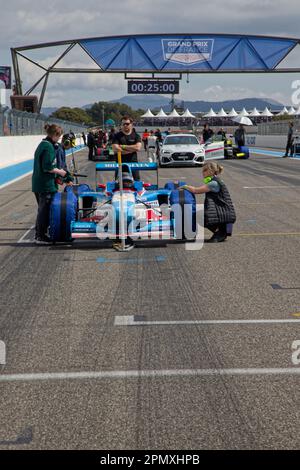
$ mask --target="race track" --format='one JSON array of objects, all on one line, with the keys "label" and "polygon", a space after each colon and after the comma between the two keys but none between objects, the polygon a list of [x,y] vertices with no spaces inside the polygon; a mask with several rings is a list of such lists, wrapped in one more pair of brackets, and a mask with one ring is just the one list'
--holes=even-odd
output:
[{"label": "race track", "polygon": [[[292,343],[300,339],[299,261],[300,243],[300,161],[252,154],[250,160],[224,161],[224,177],[236,206],[238,220],[234,227],[233,237],[221,244],[205,244],[201,251],[187,251],[184,244],[141,246],[128,253],[119,253],[96,242],[38,247],[32,243],[36,208],[30,176],[0,190],[0,340],[5,341],[7,353],[6,365],[0,366],[0,408],[1,424],[0,449],[297,449],[300,441],[300,409],[299,392],[300,366],[292,362]],[[161,186],[169,179],[184,179],[191,184],[201,183],[201,170],[192,168],[160,169]],[[76,155],[82,173],[88,172],[90,184],[94,182],[94,162],[87,162],[87,151],[83,150]]]}]

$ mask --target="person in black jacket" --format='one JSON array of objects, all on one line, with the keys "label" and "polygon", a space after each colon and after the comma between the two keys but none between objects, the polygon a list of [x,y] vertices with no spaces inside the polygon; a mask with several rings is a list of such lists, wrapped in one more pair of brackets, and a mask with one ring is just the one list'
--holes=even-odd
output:
[{"label": "person in black jacket", "polygon": [[204,180],[204,184],[199,187],[195,187],[186,185],[179,188],[180,190],[185,189],[195,194],[205,194],[204,211],[204,227],[210,230],[213,234],[212,238],[206,241],[212,243],[225,241],[227,237],[228,224],[233,224],[236,220],[235,210],[228,190],[224,182],[218,177],[223,171],[223,167],[215,162],[209,162],[204,164],[202,169]]},{"label": "person in black jacket", "polygon": [[93,160],[94,158],[95,153],[96,141],[94,133],[91,130],[88,134],[87,139],[87,145],[89,149],[88,160]]},{"label": "person in black jacket", "polygon": [[236,130],[234,134],[235,140],[236,145],[240,148],[240,147],[245,146],[245,132],[244,127],[241,123],[238,128]]},{"label": "person in black jacket", "polygon": [[285,154],[284,153],[283,157],[288,157],[289,151],[292,158],[293,154],[293,124],[294,126],[293,122],[290,122],[289,124],[289,128],[288,132],[286,149]]},{"label": "person in black jacket", "polygon": [[211,139],[214,134],[213,130],[209,128],[209,125],[207,124],[205,124],[203,130],[202,135],[204,143],[205,143],[210,139]]}]

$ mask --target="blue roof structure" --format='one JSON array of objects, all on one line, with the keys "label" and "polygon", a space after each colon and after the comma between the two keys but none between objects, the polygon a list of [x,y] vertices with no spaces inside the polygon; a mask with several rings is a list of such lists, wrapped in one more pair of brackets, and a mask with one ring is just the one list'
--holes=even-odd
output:
[{"label": "blue roof structure", "polygon": [[297,44],[297,40],[281,38],[272,38],[255,36],[231,35],[193,35],[170,34],[166,35],[154,35],[126,36],[81,40],[80,44],[99,66],[104,71],[108,72],[115,71],[180,72],[203,72],[240,71],[273,70]]},{"label": "blue roof structure", "polygon": [[[294,38],[230,34],[148,34],[78,39],[11,48],[15,80],[15,90],[17,95],[23,95],[22,83],[18,61],[19,56],[27,60],[42,70],[43,76],[26,91],[24,95],[30,95],[42,81],[44,83],[38,105],[40,111],[47,86],[49,75],[53,73],[124,73],[127,79],[127,73],[151,73],[153,79],[159,74],[180,74],[180,79],[183,73],[275,73],[300,72],[300,67],[294,66],[283,67],[281,64],[300,42],[300,39]],[[24,55],[24,52],[35,49],[43,49],[57,46],[66,46],[66,49],[52,65],[47,67]],[[61,60],[70,53],[75,46],[79,46],[97,67],[91,68],[69,67],[60,67]]]}]

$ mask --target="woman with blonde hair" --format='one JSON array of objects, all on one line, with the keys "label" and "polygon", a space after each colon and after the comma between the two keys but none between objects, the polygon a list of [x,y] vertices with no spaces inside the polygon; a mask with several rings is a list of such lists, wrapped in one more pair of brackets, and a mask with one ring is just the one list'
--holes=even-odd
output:
[{"label": "woman with blonde hair", "polygon": [[190,186],[188,185],[182,186],[178,189],[185,189],[195,194],[205,194],[204,211],[204,227],[213,232],[213,236],[207,242],[213,243],[226,241],[227,235],[227,224],[233,224],[236,220],[236,216],[234,207],[228,190],[224,182],[220,179],[219,175],[223,172],[223,167],[215,162],[208,162],[203,165],[202,171],[204,179],[204,184],[198,187]]}]

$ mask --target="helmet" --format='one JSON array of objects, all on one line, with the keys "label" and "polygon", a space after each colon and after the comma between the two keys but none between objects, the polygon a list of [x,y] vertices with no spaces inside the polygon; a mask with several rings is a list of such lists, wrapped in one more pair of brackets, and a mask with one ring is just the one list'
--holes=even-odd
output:
[{"label": "helmet", "polygon": [[131,174],[129,173],[123,173],[123,178],[122,176],[123,184],[123,188],[126,189],[132,189],[134,186],[134,180]]}]

